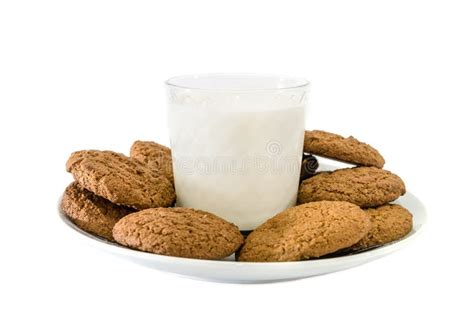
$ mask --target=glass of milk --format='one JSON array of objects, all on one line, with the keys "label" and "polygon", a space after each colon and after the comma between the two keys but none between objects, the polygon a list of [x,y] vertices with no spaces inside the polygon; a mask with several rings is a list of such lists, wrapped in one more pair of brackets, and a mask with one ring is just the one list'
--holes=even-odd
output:
[{"label": "glass of milk", "polygon": [[177,196],[177,206],[194,208],[211,212],[239,226],[240,230],[252,230],[276,214],[296,203],[303,149],[305,110],[309,89],[309,83],[306,79],[263,75],[239,74],[209,74],[205,75],[182,76],[169,79],[166,83],[168,94],[168,113],[175,185]]}]

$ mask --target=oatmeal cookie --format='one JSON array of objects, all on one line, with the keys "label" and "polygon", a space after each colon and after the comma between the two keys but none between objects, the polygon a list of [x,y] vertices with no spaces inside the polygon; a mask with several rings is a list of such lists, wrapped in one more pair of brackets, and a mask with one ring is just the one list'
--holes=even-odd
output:
[{"label": "oatmeal cookie", "polygon": [[165,207],[173,205],[176,197],[173,185],[169,181],[168,179],[155,170],[148,167],[139,161],[121,154],[110,151],[85,150],[72,153],[67,163],[67,171],[71,173],[80,186],[116,204],[128,206],[137,209],[144,209],[154,207]]},{"label": "oatmeal cookie", "polygon": [[234,253],[243,243],[243,237],[236,226],[208,212],[187,208],[154,208],[143,210],[127,216],[116,224],[113,229],[114,240],[125,246],[144,251],[163,255],[203,259],[221,259]]},{"label": "oatmeal cookie", "polygon": [[353,245],[361,240],[367,233],[370,227],[369,216],[358,206],[347,202],[331,201],[321,201],[308,203],[290,208],[278,214],[260,226],[248,236],[238,255],[238,261],[267,262],[297,261],[325,255]]},{"label": "oatmeal cookie", "polygon": [[373,147],[365,143],[359,141],[352,136],[345,138],[339,135],[319,130],[305,131],[304,148],[304,152],[313,154],[324,157],[330,158],[349,163],[362,166],[373,166],[379,168],[383,168],[385,161],[381,154]]},{"label": "oatmeal cookie", "polygon": [[375,208],[367,209],[365,212],[369,215],[371,223],[371,227],[367,235],[362,238],[359,242],[352,247],[355,250],[365,249],[385,244],[400,239],[409,233],[412,229],[412,214],[405,208],[396,204],[388,204]]},{"label": "oatmeal cookie", "polygon": [[132,146],[130,150],[130,156],[138,160],[155,169],[164,175],[170,182],[174,184],[171,150],[167,147],[151,141],[135,141]]},{"label": "oatmeal cookie", "polygon": [[127,215],[133,212],[130,208],[114,204],[109,201],[86,190],[81,187],[74,181],[65,190],[61,203],[61,208],[65,215],[69,217],[78,227],[86,231],[113,241],[112,229],[116,222]]},{"label": "oatmeal cookie", "polygon": [[345,201],[353,203],[364,208],[380,206],[396,199],[406,192],[404,182],[396,175],[388,171],[374,167],[355,167],[335,170],[330,172],[321,172],[301,183],[298,194],[298,204],[324,200],[339,201]]}]

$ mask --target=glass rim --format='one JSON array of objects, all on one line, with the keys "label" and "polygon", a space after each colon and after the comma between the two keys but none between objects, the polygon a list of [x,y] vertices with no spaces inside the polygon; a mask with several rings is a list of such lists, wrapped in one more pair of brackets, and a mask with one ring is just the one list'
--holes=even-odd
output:
[{"label": "glass rim", "polygon": [[[175,76],[170,78],[164,82],[166,86],[176,88],[195,91],[218,92],[270,92],[306,88],[311,84],[308,80],[300,77],[286,76],[267,74],[243,73],[210,73],[208,74],[199,74]],[[249,78],[260,79],[258,78],[266,79],[285,80],[295,82],[292,84],[288,84],[288,86],[278,87],[263,87],[241,88],[237,87],[233,88],[215,88],[191,86],[184,84],[178,82],[181,80],[196,80],[206,78],[230,78],[232,77]]]}]

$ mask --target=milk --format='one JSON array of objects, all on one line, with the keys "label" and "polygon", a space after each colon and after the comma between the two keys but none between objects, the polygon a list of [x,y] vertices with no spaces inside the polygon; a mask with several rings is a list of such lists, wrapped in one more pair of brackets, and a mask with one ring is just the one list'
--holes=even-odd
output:
[{"label": "milk", "polygon": [[168,110],[175,185],[177,196],[177,206],[188,207],[209,211],[235,224],[242,230],[252,230],[271,217],[296,203],[303,147],[304,131],[304,105],[291,106],[263,103],[249,103],[242,105],[238,102],[223,101],[222,105],[216,102],[196,101],[192,99],[169,104]]}]

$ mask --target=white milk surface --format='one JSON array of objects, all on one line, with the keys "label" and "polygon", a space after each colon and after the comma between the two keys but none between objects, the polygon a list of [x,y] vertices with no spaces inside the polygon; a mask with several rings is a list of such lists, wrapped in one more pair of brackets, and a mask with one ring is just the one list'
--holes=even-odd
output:
[{"label": "white milk surface", "polygon": [[251,230],[279,212],[295,204],[297,195],[303,147],[304,131],[304,106],[270,110],[261,109],[240,111],[218,110],[211,110],[200,105],[186,106],[169,106],[169,119],[175,183],[178,206],[189,207],[209,211],[239,226],[240,230]]}]

